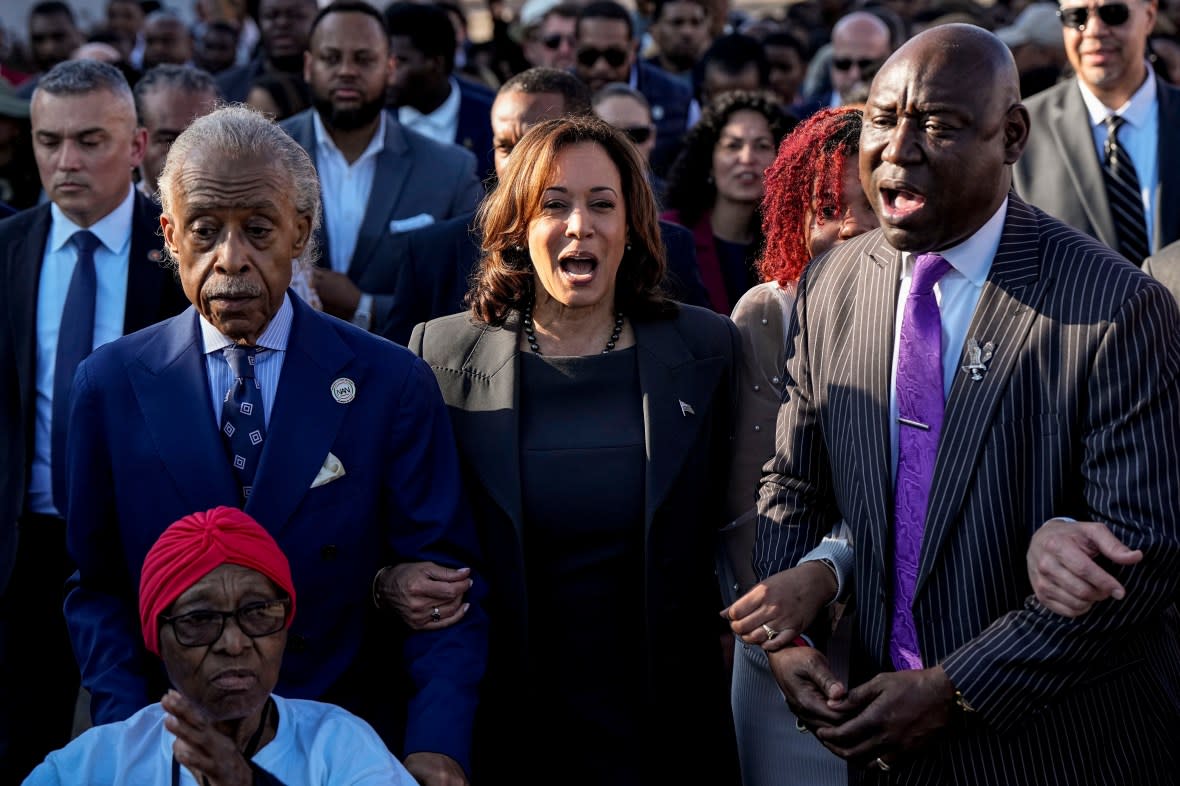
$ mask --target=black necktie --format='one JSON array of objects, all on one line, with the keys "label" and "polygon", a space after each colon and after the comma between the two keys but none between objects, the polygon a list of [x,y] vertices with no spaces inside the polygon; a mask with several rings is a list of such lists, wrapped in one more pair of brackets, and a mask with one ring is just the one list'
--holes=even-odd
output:
[{"label": "black necktie", "polygon": [[56,351],[51,419],[51,454],[52,488],[55,507],[64,514],[65,492],[65,461],[66,435],[70,406],[70,392],[77,367],[93,349],[97,288],[94,253],[101,241],[90,230],[81,230],[74,233],[70,240],[76,250],[77,259],[68,289],[61,320]]},{"label": "black necktie", "polygon": [[1150,253],[1146,229],[1146,221],[1140,186],[1133,163],[1129,155],[1119,142],[1117,133],[1125,121],[1121,116],[1111,115],[1104,122],[1108,133],[1104,147],[1104,175],[1118,242],[1118,251],[1136,265],[1140,265]]},{"label": "black necktie", "polygon": [[262,391],[255,377],[255,360],[262,347],[233,345],[224,349],[224,354],[234,374],[235,380],[227,392],[223,402],[221,430],[231,458],[232,467],[240,489],[241,503],[245,503],[251,494],[254,478],[262,451],[265,432]]}]

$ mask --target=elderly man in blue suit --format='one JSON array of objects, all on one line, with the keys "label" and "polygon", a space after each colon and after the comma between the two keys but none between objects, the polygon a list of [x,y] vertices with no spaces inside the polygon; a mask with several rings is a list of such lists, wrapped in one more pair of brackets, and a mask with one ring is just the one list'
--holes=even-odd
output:
[{"label": "elderly man in blue suit", "polygon": [[[392,564],[431,558],[445,565],[479,565],[476,536],[461,493],[456,452],[446,411],[430,370],[406,350],[308,307],[288,290],[294,260],[312,255],[320,205],[315,169],[303,149],[262,116],[242,107],[228,107],[199,119],[176,140],[160,182],[164,243],[193,307],[179,316],[108,345],[82,363],[76,376],[67,459],[67,543],[79,569],[70,580],[65,612],[96,724],[123,718],[162,695],[160,668],[149,660],[135,623],[139,569],[150,545],[171,520],[216,505],[240,505],[270,531],[288,555],[301,595],[280,677],[282,695],[334,701],[371,721],[421,784],[466,784],[472,719],[486,656],[486,620],[479,603],[483,585],[476,579],[466,603],[440,604],[426,625],[411,632],[382,610],[390,596]],[[253,648],[230,648],[229,637],[209,645],[212,654],[247,664]],[[392,692],[408,685],[404,700]]]}]

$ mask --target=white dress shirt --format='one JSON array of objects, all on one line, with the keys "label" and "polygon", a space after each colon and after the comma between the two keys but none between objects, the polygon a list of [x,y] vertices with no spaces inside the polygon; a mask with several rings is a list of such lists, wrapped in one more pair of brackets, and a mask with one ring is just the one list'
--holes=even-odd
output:
[{"label": "white dress shirt", "polygon": [[[962,350],[971,321],[1000,243],[1008,202],[1006,197],[998,210],[975,234],[956,246],[939,252],[952,267],[933,288],[941,315],[943,380],[944,394],[948,397],[956,374],[960,372]],[[896,380],[899,346],[906,299],[910,291],[915,263],[915,254],[904,252],[896,309],[895,329],[890,387],[890,410],[891,460],[892,474],[896,475],[898,439]],[[982,344],[988,336],[977,336]]]},{"label": "white dress shirt", "polygon": [[1107,107],[1078,79],[1077,83],[1090,117],[1091,127],[1096,152],[1100,163],[1104,161],[1104,148],[1107,136],[1104,120],[1111,114],[1121,116],[1125,121],[1118,133],[1119,144],[1128,154],[1134,166],[1141,190],[1141,199],[1144,205],[1148,243],[1151,250],[1159,251],[1155,242],[1154,225],[1155,194],[1159,179],[1158,151],[1159,119],[1159,106],[1156,79],[1153,69],[1148,64],[1146,80],[1125,104],[1113,110]]},{"label": "white dress shirt", "polygon": [[327,232],[330,269],[346,274],[350,266],[376,174],[377,158],[383,150],[386,130],[386,116],[383,110],[379,115],[378,126],[369,144],[359,158],[350,165],[335,144],[319,116],[318,112],[313,112],[313,126],[316,139],[316,162],[321,188],[324,219]]},{"label": "white dress shirt", "polygon": [[[58,515],[52,499],[51,450],[51,425],[57,346],[66,298],[77,260],[77,250],[70,241],[74,233],[82,230],[54,204],[50,206],[51,222],[41,266],[36,308],[36,394],[33,457],[28,491],[30,508],[35,514]],[[94,252],[97,285],[93,344],[95,348],[121,337],[124,329],[134,197],[133,187],[129,187],[126,198],[112,211],[88,228],[101,242]]]},{"label": "white dress shirt", "polygon": [[402,125],[441,143],[455,144],[458,131],[458,117],[461,100],[460,86],[455,77],[449,78],[450,92],[442,104],[431,113],[424,114],[409,106],[398,107],[398,119]]},{"label": "white dress shirt", "polygon": [[[268,426],[273,408],[290,333],[293,317],[293,309],[288,295],[284,295],[283,302],[255,344],[268,350],[257,354],[255,360],[254,373],[262,392],[264,423]],[[200,325],[215,421],[220,428],[223,402],[236,379],[222,350],[236,342],[221,333],[201,315]]]}]

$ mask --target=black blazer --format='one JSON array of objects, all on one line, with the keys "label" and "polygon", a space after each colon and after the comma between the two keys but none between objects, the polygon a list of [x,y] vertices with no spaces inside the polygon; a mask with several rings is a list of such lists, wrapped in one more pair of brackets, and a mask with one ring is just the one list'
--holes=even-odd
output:
[{"label": "black blazer", "polygon": [[[480,259],[480,240],[477,229],[472,226],[473,215],[467,214],[407,233],[398,242],[395,252],[401,259],[388,320],[380,332],[387,338],[403,345],[407,341],[414,326],[419,323],[465,310],[463,300],[469,288],[469,280]],[[700,276],[692,233],[678,225],[660,220],[659,224],[667,261],[664,288],[671,298],[691,305],[708,306],[708,298]]]},{"label": "black blazer", "polygon": [[[51,223],[50,204],[42,204],[0,221],[0,406],[0,430],[5,436],[0,453],[0,595],[9,578],[15,554],[17,521],[23,511],[32,456],[35,413],[36,339],[36,307],[42,261]],[[177,314],[189,305],[175,274],[163,264],[158,205],[135,190],[124,329],[125,335]]]},{"label": "black blazer", "polygon": [[[645,485],[645,583],[634,591],[635,606],[619,612],[644,615],[646,638],[620,657],[644,659],[649,676],[647,697],[636,697],[635,711],[653,731],[652,747],[666,768],[654,782],[694,782],[694,774],[728,771],[730,749],[723,744],[733,731],[728,717],[715,699],[720,677],[719,594],[714,569],[716,536],[724,521],[724,503],[740,338],[730,319],[699,308],[683,305],[673,319],[634,322],[648,457]],[[507,772],[528,732],[517,724],[513,709],[529,651],[524,557],[520,540],[523,524],[519,451],[518,391],[520,318],[514,311],[503,328],[489,327],[462,313],[416,326],[408,347],[431,365],[450,411],[467,489],[487,562],[491,648],[481,705],[484,722],[477,721],[476,747],[495,762],[489,772]]]}]

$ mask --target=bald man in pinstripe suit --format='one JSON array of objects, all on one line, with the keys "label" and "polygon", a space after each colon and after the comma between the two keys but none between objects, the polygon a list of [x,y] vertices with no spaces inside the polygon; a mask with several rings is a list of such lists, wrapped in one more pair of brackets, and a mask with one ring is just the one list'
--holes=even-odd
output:
[{"label": "bald man in pinstripe suit", "polygon": [[[1180,779],[1180,655],[1172,604],[1180,579],[1180,313],[1168,291],[1115,253],[1010,194],[1011,168],[1027,141],[1029,116],[1019,101],[1017,71],[1003,43],[980,28],[945,24],[917,36],[891,57],[872,83],[861,144],[861,181],[883,225],[813,261],[800,284],[776,452],[762,482],[756,568],[762,578],[792,566],[842,519],[852,528],[856,554],[851,584],[857,611],[849,689],[832,676],[821,651],[802,640],[771,655],[772,668],[795,712],[830,749],[850,760],[854,782],[902,784],[1110,784],[1168,784]],[[1024,560],[1033,531],[1056,515],[1102,522],[1143,558],[1137,565],[1113,568],[1126,589],[1124,600],[1103,602],[1075,621],[1051,613],[1033,599]],[[924,333],[937,371],[894,389],[914,355],[913,330],[929,328],[926,304],[934,307],[933,333]],[[939,386],[936,418],[909,410],[912,389]],[[934,435],[928,475],[919,473],[913,434]],[[905,533],[906,509],[920,499],[917,535]],[[912,286],[933,265],[940,266],[932,284]],[[908,578],[901,559],[913,544],[914,563]],[[819,579],[835,594],[835,576],[817,570]]]}]

